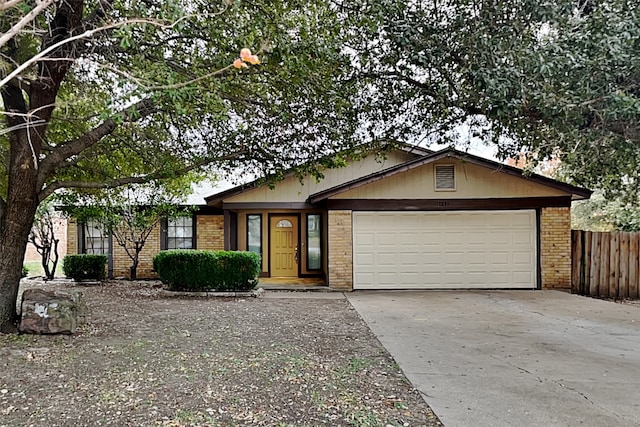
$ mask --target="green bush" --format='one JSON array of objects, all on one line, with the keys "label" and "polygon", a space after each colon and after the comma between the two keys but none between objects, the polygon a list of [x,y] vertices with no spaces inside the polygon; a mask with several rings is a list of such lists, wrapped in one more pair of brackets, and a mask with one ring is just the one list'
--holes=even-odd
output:
[{"label": "green bush", "polygon": [[77,281],[85,279],[96,280],[101,280],[105,278],[105,273],[107,261],[107,255],[102,255],[79,254],[77,255],[68,255],[63,258],[63,271],[66,277],[72,278]]},{"label": "green bush", "polygon": [[23,278],[28,276],[29,270],[26,266],[23,265],[22,268],[21,277]]},{"label": "green bush", "polygon": [[258,282],[258,276],[261,270],[261,261],[260,256],[252,252],[223,251],[181,250],[170,250],[161,252],[154,257],[153,262],[154,269],[158,274],[163,283],[168,284],[171,290],[194,291],[205,291],[209,290],[224,291],[246,291],[255,288]]}]

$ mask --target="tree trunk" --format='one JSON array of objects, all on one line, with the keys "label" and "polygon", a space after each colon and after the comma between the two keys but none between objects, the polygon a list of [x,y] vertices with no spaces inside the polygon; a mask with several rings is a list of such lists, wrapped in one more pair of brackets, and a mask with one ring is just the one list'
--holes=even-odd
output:
[{"label": "tree trunk", "polygon": [[132,260],[133,262],[130,268],[130,280],[136,280],[137,276],[137,269],[139,262],[139,251],[136,251],[135,255],[135,259]]},{"label": "tree trunk", "polygon": [[48,274],[48,280],[52,280],[55,278],[55,274],[59,258],[58,249],[59,239],[55,239],[55,236],[53,239],[53,250],[54,256],[52,259],[52,266],[50,271]]},{"label": "tree trunk", "polygon": [[4,214],[0,220],[0,332],[5,333],[15,331],[17,314],[16,309],[17,296],[28,237],[32,226],[38,204],[38,193],[36,189],[36,180],[37,168],[34,163],[29,146],[30,142],[25,133],[15,133],[11,135],[12,148],[18,148],[12,154],[10,161],[8,193]]}]

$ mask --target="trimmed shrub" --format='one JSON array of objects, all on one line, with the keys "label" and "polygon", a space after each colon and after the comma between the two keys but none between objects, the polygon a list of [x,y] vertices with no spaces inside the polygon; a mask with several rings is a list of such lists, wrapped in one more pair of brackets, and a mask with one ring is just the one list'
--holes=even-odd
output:
[{"label": "trimmed shrub", "polygon": [[105,278],[107,259],[107,255],[76,254],[78,255],[68,255],[63,258],[63,271],[66,277],[68,277],[78,281],[86,279],[93,280],[101,280]]},{"label": "trimmed shrub", "polygon": [[171,290],[192,291],[246,291],[255,288],[258,282],[258,276],[261,270],[261,259],[259,255],[252,252],[226,251],[180,250],[171,250],[158,253],[153,260],[154,269],[158,274],[163,283],[168,284]]}]

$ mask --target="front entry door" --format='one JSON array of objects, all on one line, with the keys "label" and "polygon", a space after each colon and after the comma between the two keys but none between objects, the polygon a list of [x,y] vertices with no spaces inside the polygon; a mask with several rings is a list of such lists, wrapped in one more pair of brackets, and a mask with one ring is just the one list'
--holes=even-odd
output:
[{"label": "front entry door", "polygon": [[271,277],[298,277],[298,216],[293,216],[279,215],[270,217],[270,234],[271,238],[270,245],[270,253]]}]

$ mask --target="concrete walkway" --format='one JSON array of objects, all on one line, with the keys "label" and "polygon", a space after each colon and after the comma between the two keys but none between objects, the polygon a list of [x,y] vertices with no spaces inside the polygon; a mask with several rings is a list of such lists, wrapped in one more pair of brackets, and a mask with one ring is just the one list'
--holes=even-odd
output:
[{"label": "concrete walkway", "polygon": [[447,427],[518,426],[640,426],[640,307],[617,304],[555,291],[427,291],[423,292],[405,291],[373,292],[362,291],[346,294],[349,300],[399,364],[407,376]]}]

